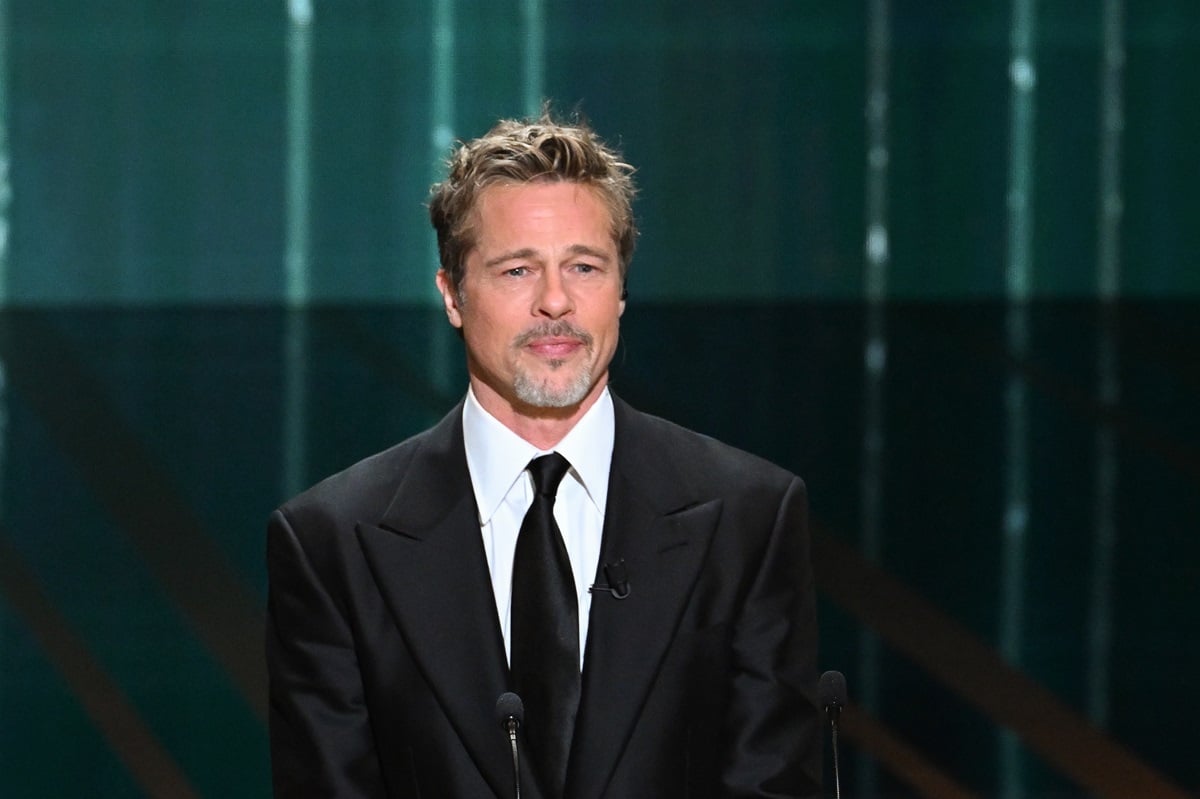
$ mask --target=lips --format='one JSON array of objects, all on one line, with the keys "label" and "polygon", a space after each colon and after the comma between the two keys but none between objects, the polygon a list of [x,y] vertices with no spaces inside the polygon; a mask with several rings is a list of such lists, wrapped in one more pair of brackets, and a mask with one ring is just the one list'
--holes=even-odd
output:
[{"label": "lips", "polygon": [[585,346],[583,341],[577,338],[563,337],[543,337],[534,339],[527,344],[526,348],[538,355],[548,358],[557,359],[566,358]]},{"label": "lips", "polygon": [[591,348],[592,338],[588,332],[569,323],[559,320],[527,331],[518,337],[514,343],[519,348],[525,349],[539,356],[551,359],[563,359],[582,349]]}]

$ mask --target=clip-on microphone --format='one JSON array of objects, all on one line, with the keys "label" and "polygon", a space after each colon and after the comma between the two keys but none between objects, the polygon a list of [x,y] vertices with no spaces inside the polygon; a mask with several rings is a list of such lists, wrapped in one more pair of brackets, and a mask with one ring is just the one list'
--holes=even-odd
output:
[{"label": "clip-on microphone", "polygon": [[615,599],[622,600],[628,597],[631,591],[626,567],[624,559],[620,559],[616,562],[604,564],[603,569],[607,583],[599,583],[591,585],[588,589],[590,593],[610,593]]}]

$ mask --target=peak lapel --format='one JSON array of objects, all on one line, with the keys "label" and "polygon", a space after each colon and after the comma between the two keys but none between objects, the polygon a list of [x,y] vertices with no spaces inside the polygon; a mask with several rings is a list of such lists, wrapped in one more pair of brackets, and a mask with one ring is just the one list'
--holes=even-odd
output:
[{"label": "peak lapel", "polygon": [[390,508],[377,526],[361,525],[358,536],[374,578],[414,658],[453,726],[497,795],[506,795],[511,778],[511,766],[503,735],[494,717],[495,700],[506,690],[507,673],[502,640],[462,444],[460,408],[434,429],[407,469]]},{"label": "peak lapel", "polygon": [[602,592],[593,595],[583,677],[581,704],[571,758],[566,795],[572,799],[588,799],[601,796],[630,736],[676,630],[703,563],[721,511],[721,501],[679,502],[683,495],[675,475],[657,471],[667,463],[648,463],[640,441],[638,453],[629,452],[629,439],[637,440],[622,423],[633,413],[619,403],[617,439],[597,582],[605,582],[602,565],[624,559],[631,593],[623,600]]}]

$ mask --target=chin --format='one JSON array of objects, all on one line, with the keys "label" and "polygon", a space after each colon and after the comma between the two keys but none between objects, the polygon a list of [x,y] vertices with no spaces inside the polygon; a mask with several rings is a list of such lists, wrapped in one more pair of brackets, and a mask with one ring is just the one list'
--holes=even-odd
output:
[{"label": "chin", "polygon": [[594,387],[594,382],[588,372],[582,370],[574,379],[564,382],[557,382],[549,380],[537,381],[530,379],[528,375],[518,375],[514,381],[513,392],[520,401],[531,406],[541,408],[570,408],[578,405],[586,399]]}]

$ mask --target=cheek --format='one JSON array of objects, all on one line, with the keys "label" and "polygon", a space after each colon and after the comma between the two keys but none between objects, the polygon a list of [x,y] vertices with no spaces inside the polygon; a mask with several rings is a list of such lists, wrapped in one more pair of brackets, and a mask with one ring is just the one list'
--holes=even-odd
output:
[{"label": "cheek", "polygon": [[617,301],[612,307],[608,315],[609,319],[609,327],[615,331],[619,329],[620,321],[625,309],[625,301]]},{"label": "cheek", "polygon": [[504,324],[504,321],[478,308],[471,308],[469,305],[462,310],[464,340],[468,349],[477,357],[482,357],[493,360],[509,349],[509,345],[518,331]]},{"label": "cheek", "polygon": [[601,346],[610,354],[615,351],[618,343],[620,328],[620,321],[619,316],[608,315],[601,326],[592,330],[597,334],[598,340],[603,342]]}]

